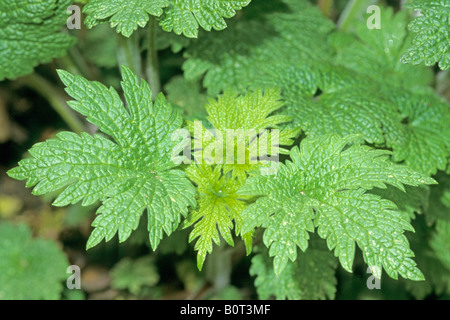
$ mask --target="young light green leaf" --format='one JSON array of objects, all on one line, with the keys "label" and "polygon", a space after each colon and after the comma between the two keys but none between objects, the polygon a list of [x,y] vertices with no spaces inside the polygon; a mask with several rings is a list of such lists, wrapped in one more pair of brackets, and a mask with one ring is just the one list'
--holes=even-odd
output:
[{"label": "young light green leaf", "polygon": [[157,17],[161,16],[163,13],[163,8],[169,7],[169,0],[90,0],[85,6],[83,10],[87,17],[85,21],[89,29],[103,21],[108,20],[112,28],[116,27],[118,33],[120,33],[126,37],[130,37],[133,32],[139,27],[145,27],[149,20],[149,15]]},{"label": "young light green leaf", "polygon": [[118,232],[120,242],[125,241],[138,226],[141,214],[146,210],[148,215],[148,228],[151,246],[156,249],[164,233],[169,235],[179,226],[181,215],[186,216],[189,206],[195,206],[195,190],[183,171],[176,169],[176,165],[171,161],[171,153],[176,144],[171,139],[172,133],[182,125],[182,118],[166,101],[162,94],[157,96],[156,101],[152,104],[152,93],[147,82],[139,80],[128,67],[122,67],[123,79],[122,85],[128,109],[125,107],[117,92],[112,88],[108,89],[100,83],[89,81],[80,76],[74,76],[64,71],[59,71],[59,75],[67,88],[67,92],[76,100],[68,102],[71,107],[85,116],[102,131],[112,137],[112,141],[99,134],[92,136],[86,133],[79,135],[68,132],[60,132],[55,138],[35,145],[29,150],[31,157],[19,162],[19,166],[7,172],[11,177],[21,180],[27,179],[27,187],[35,186],[33,194],[40,195],[63,189],[53,204],[57,206],[72,204],[82,201],[82,205],[89,205],[101,200],[103,205],[97,211],[98,215],[93,224],[94,228],[86,247],[91,248],[104,239],[108,241]]}]

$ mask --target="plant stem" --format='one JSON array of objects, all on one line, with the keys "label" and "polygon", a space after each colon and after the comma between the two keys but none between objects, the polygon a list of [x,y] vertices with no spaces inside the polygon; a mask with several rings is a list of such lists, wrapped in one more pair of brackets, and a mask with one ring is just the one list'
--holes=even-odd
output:
[{"label": "plant stem", "polygon": [[84,127],[82,123],[75,115],[67,105],[66,100],[59,90],[52,85],[52,84],[42,77],[35,73],[30,75],[22,78],[17,82],[29,87],[34,90],[43,97],[47,100],[52,107],[60,116],[66,123],[71,130],[79,134],[84,131]]},{"label": "plant stem", "polygon": [[318,5],[321,10],[325,16],[330,17],[331,17],[333,5],[334,0],[318,0]]},{"label": "plant stem", "polygon": [[128,67],[140,78],[142,77],[141,69],[142,65],[140,52],[138,40],[137,32],[136,32],[128,38],[127,38],[122,35],[118,34],[117,39],[117,57],[119,65],[120,66],[124,65]]},{"label": "plant stem", "polygon": [[219,292],[230,284],[232,267],[232,253],[234,252],[224,245],[216,246],[208,258],[205,263],[205,268],[206,276],[207,280],[211,282],[214,291]]},{"label": "plant stem", "polygon": [[366,10],[369,6],[377,3],[377,0],[350,0],[341,14],[337,23],[339,29],[343,31],[349,31],[352,21],[359,17],[362,13],[366,12]]},{"label": "plant stem", "polygon": [[161,88],[159,68],[157,50],[156,44],[157,22],[155,18],[151,17],[149,22],[147,43],[148,52],[147,50],[146,72],[146,76],[153,94],[153,99],[161,92]]}]

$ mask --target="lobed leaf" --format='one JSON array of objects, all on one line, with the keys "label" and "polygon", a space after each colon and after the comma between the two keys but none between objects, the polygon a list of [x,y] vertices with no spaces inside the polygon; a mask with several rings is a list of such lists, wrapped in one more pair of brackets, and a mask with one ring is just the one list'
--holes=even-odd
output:
[{"label": "lobed leaf", "polygon": [[137,227],[143,211],[147,210],[150,242],[155,250],[165,233],[169,235],[179,226],[181,215],[186,216],[189,206],[195,206],[195,190],[183,171],[177,169],[171,158],[171,153],[176,144],[171,139],[172,133],[182,125],[182,118],[166,101],[162,94],[157,96],[156,101],[152,104],[152,93],[147,82],[140,82],[128,67],[122,67],[123,77],[122,87],[127,105],[126,109],[116,90],[112,88],[108,89],[100,83],[88,81],[80,76],[74,76],[64,71],[59,72],[61,78],[67,87],[67,91],[75,100],[68,103],[72,108],[85,116],[102,131],[112,137],[113,141],[97,134],[93,136],[86,133],[79,135],[68,132],[61,132],[54,138],[34,145],[30,150],[30,157],[19,162],[19,166],[7,172],[11,177],[21,180],[27,179],[27,187],[35,186],[33,193],[39,195],[61,191],[53,205],[62,206],[82,201],[82,205],[89,205],[101,200],[102,206],[97,210],[98,215],[92,224],[95,228],[90,237],[86,247],[91,248],[104,239],[108,241],[118,232],[120,242],[124,242]]},{"label": "lobed leaf", "polygon": [[365,192],[375,187],[384,188],[389,184],[404,191],[404,184],[415,186],[435,183],[434,180],[412,170],[405,166],[396,165],[390,162],[387,156],[389,152],[351,143],[357,138],[353,136],[342,138],[336,135],[328,135],[315,138],[308,138],[302,141],[300,148],[294,147],[290,154],[292,161],[281,165],[276,176],[255,175],[249,178],[240,190],[239,194],[258,197],[255,203],[246,208],[242,214],[244,221],[242,232],[246,232],[256,227],[265,227],[263,241],[269,249],[270,256],[274,256],[274,272],[279,275],[286,266],[289,260],[294,261],[297,257],[297,246],[304,252],[308,246],[309,232],[314,232],[314,226],[318,228],[318,234],[327,241],[328,247],[335,252],[344,268],[351,272],[356,244],[361,248],[365,262],[372,267],[377,267],[376,276],[380,278],[382,268],[394,279],[399,274],[405,278],[419,280],[424,278],[411,257],[415,256],[410,249],[407,240],[403,234],[405,230],[413,231],[406,217],[395,210],[395,204],[387,200]]},{"label": "lobed leaf", "polygon": [[58,58],[64,55],[69,48],[75,44],[75,39],[67,34],[60,31],[66,22],[68,15],[66,12],[71,2],[70,0],[43,0],[38,2],[31,0],[10,0],[0,2],[0,81],[5,79],[12,79],[30,74],[37,65],[50,62],[53,58]]}]

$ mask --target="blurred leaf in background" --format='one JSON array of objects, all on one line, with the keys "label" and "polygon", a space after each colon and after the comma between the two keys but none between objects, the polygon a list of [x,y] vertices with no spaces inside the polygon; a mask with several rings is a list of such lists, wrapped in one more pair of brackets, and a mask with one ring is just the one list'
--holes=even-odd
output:
[{"label": "blurred leaf in background", "polygon": [[[149,293],[148,289],[156,286],[159,280],[159,276],[154,257],[150,256],[144,256],[134,260],[128,257],[123,259],[116,264],[111,271],[112,281],[112,287],[121,290],[126,290],[135,296],[138,297],[145,293]],[[154,290],[153,293],[157,293]]]},{"label": "blurred leaf in background", "polygon": [[59,299],[63,290],[63,280],[67,277],[66,272],[68,264],[67,258],[54,241],[42,239],[33,239],[29,227],[23,224],[19,225],[15,225],[8,223],[2,223],[0,227],[0,299],[12,300],[33,299],[48,299],[52,300]]}]

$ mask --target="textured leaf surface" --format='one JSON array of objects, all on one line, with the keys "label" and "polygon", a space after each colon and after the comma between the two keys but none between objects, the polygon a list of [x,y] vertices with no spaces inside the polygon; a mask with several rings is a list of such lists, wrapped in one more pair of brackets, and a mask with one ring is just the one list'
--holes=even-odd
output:
[{"label": "textured leaf surface", "polygon": [[[331,41],[337,52],[335,62],[348,68],[364,74],[364,75],[396,86],[411,87],[419,85],[428,85],[432,83],[433,79],[432,71],[424,66],[415,66],[402,63],[401,58],[407,47],[411,45],[412,41],[412,35],[407,29],[409,18],[406,11],[401,11],[395,14],[392,8],[381,6],[380,13],[381,29],[371,29],[367,28],[366,23],[356,20],[353,26],[355,30],[353,34],[347,34],[337,33],[333,34]],[[368,19],[369,14],[364,18]]]},{"label": "textured leaf surface", "polygon": [[155,265],[154,257],[150,256],[144,256],[133,260],[128,257],[121,260],[111,269],[112,285],[113,288],[121,290],[127,290],[134,295],[138,296],[144,288],[153,287],[159,282],[159,276],[157,268]]},{"label": "textured leaf surface", "polygon": [[256,276],[255,285],[260,299],[268,299],[273,296],[277,299],[303,300],[330,299],[334,299],[336,291],[336,287],[337,281],[335,275],[335,270],[337,266],[337,260],[324,244],[317,243],[313,243],[306,252],[299,254],[296,262],[289,262],[284,270],[277,276],[273,270],[273,264],[267,253],[264,249],[252,258],[252,264],[250,270],[251,275]]},{"label": "textured leaf surface", "polygon": [[85,22],[89,28],[91,28],[100,22],[108,19],[112,28],[116,27],[118,33],[122,33],[125,37],[130,37],[133,32],[139,27],[145,27],[149,20],[149,15],[159,17],[163,12],[163,8],[168,7],[169,5],[169,0],[90,0],[83,10],[87,15]]},{"label": "textured leaf surface", "polygon": [[389,98],[395,106],[398,106],[402,121],[394,126],[390,128],[386,125],[386,145],[394,149],[393,156],[395,161],[404,161],[407,165],[416,170],[430,175],[436,174],[437,170],[445,170],[450,154],[450,111],[450,105],[441,98],[436,95],[431,93],[415,94],[404,92],[399,94],[390,94]]},{"label": "textured leaf surface", "polygon": [[165,31],[172,31],[178,34],[183,34],[187,37],[192,38],[196,38],[198,34],[198,30],[199,26],[208,31],[212,29],[218,30],[222,30],[226,28],[226,24],[224,18],[231,18],[236,14],[236,10],[239,10],[249,4],[251,0],[171,0],[170,5],[165,12],[161,20],[160,24]]},{"label": "textured leaf surface", "polygon": [[68,0],[43,0],[38,2],[31,0],[9,0],[0,2],[0,81],[6,78],[12,79],[29,74],[33,72],[33,68],[42,63],[48,63],[54,58],[63,56],[70,47],[75,43],[75,39],[69,36],[65,33],[60,32],[65,24],[68,17],[66,11],[72,1]]},{"label": "textured leaf surface", "polygon": [[[217,95],[225,89],[235,89],[242,93],[246,88],[266,87],[264,81],[266,77],[271,75],[266,72],[267,66],[276,66],[282,63],[297,65],[301,61],[305,64],[309,62],[329,59],[333,48],[327,44],[327,36],[334,27],[333,23],[325,18],[317,8],[310,5],[304,1],[300,1],[288,11],[263,11],[267,14],[257,14],[258,19],[239,20],[218,35],[214,32],[205,34],[190,45],[186,54],[187,60],[183,66],[186,78],[191,79],[204,76],[203,83],[210,95]],[[253,5],[248,8],[252,15],[252,9],[256,11],[258,7]],[[278,86],[272,82],[269,86]],[[231,49],[230,43],[234,44]]]},{"label": "textured leaf surface", "polygon": [[244,210],[243,215],[244,224],[241,231],[246,232],[256,227],[265,227],[263,240],[266,246],[270,247],[269,254],[274,257],[274,270],[277,275],[282,272],[289,260],[295,261],[297,257],[297,245],[303,251],[307,250],[309,236],[308,232],[314,232],[314,226],[318,226],[318,234],[327,241],[328,247],[333,250],[344,268],[351,272],[355,251],[355,243],[361,248],[365,262],[372,267],[376,267],[375,275],[380,278],[382,268],[394,279],[399,274],[406,279],[421,280],[423,276],[412,259],[413,255],[406,238],[403,234],[405,230],[413,230],[406,217],[395,210],[395,204],[378,196],[365,192],[375,187],[385,188],[387,183],[403,190],[405,184],[414,186],[433,183],[435,181],[406,167],[392,164],[387,157],[388,152],[356,144],[349,145],[355,137],[340,138],[334,134],[311,139],[303,140],[300,149],[294,147],[290,153],[292,161],[280,166],[278,173],[274,176],[256,175],[248,179],[239,193],[248,196],[258,196],[257,201]]},{"label": "textured leaf surface", "polygon": [[[331,133],[335,133],[344,136],[350,134],[361,134],[363,139],[370,143],[381,144],[385,141],[383,129],[387,124],[400,118],[393,110],[393,106],[381,97],[376,96],[365,86],[367,82],[356,74],[344,68],[337,68],[339,75],[345,79],[336,80],[333,73],[329,73],[327,69],[318,72],[305,68],[290,67],[283,65],[284,69],[277,73],[273,72],[273,81],[282,83],[287,104],[286,113],[292,115],[294,123],[298,124],[307,135],[312,137]],[[346,74],[357,81],[348,80]]]},{"label": "textured leaf surface", "polygon": [[448,103],[427,88],[420,88],[413,92],[400,87],[386,86],[381,82],[371,81],[357,72],[344,68],[323,64],[318,71],[307,68],[282,66],[272,73],[272,81],[280,84],[287,107],[286,111],[307,135],[313,137],[323,134],[336,133],[341,135],[354,134],[361,134],[363,139],[369,143],[392,148],[395,161],[404,162],[416,170],[431,175],[446,168],[450,152],[449,144],[450,130],[448,125],[450,117],[450,107]]},{"label": "textured leaf surface", "polygon": [[118,32],[128,37],[139,27],[145,27],[149,20],[149,15],[159,17],[161,27],[166,31],[171,32],[191,38],[196,38],[198,34],[198,30],[199,26],[208,31],[212,29],[221,30],[227,27],[224,18],[230,18],[234,16],[236,12],[249,4],[251,0],[143,0],[133,0],[129,1],[123,0],[92,0],[85,6],[84,11],[87,15],[86,23],[88,27],[92,27],[103,21],[108,20],[112,27],[116,27]]},{"label": "textured leaf surface", "polygon": [[420,11],[421,15],[413,20],[409,25],[409,29],[416,34],[412,45],[402,57],[402,61],[406,63],[419,64],[423,64],[431,66],[437,63],[442,70],[446,70],[450,68],[450,0],[415,0],[407,4],[409,7]]},{"label": "textured leaf surface", "polygon": [[1,223],[0,228],[0,300],[35,300],[48,299],[52,300],[59,299],[63,290],[62,281],[67,278],[66,270],[69,264],[66,257],[53,241],[41,239],[32,239],[30,229],[25,225],[14,225],[7,223]]},{"label": "textured leaf surface", "polygon": [[68,102],[71,107],[85,116],[103,132],[112,137],[114,142],[98,134],[92,136],[86,133],[79,135],[68,132],[61,132],[53,139],[34,145],[30,152],[31,157],[20,161],[19,166],[7,172],[11,177],[22,180],[27,179],[27,187],[35,186],[33,192],[36,196],[63,189],[53,205],[62,206],[82,201],[83,205],[93,204],[99,200],[103,202],[97,213],[99,214],[93,223],[94,228],[87,245],[88,249],[104,239],[108,241],[118,232],[120,242],[125,241],[138,226],[141,214],[146,208],[148,216],[148,228],[152,247],[156,248],[164,233],[171,234],[180,223],[180,215],[186,216],[188,206],[195,206],[195,190],[182,171],[175,169],[176,165],[171,160],[171,153],[175,143],[171,141],[171,134],[182,125],[182,118],[166,101],[162,94],[157,96],[156,101],[152,104],[152,94],[146,81],[139,82],[137,78],[127,67],[123,67],[123,79],[122,86],[127,104],[127,110],[117,92],[113,88],[108,89],[98,82],[91,82],[79,76],[74,76],[64,71],[59,72],[61,78],[67,87],[67,92],[76,100]]},{"label": "textured leaf surface", "polygon": [[[198,208],[191,212],[183,224],[185,228],[194,224],[194,228],[190,234],[189,243],[197,239],[194,249],[198,251],[197,262],[197,266],[201,270],[207,254],[212,252],[213,248],[213,240],[217,245],[221,244],[220,236],[230,245],[233,246],[234,242],[231,230],[236,227],[236,234],[239,234],[242,222],[241,214],[246,205],[242,198],[238,198],[236,192],[242,184],[235,179],[222,175],[220,166],[196,165],[192,165],[186,170],[188,177],[197,185],[198,199]],[[244,234],[244,238],[248,236]]]},{"label": "textured leaf surface", "polygon": [[438,183],[438,185],[434,185],[430,187],[430,192],[429,205],[426,211],[426,219],[429,224],[434,224],[438,219],[443,220],[450,221],[450,176],[442,172],[438,172],[438,174],[434,177]]},{"label": "textured leaf surface", "polygon": [[[202,136],[201,149],[194,144],[194,157],[199,163],[216,164],[223,164],[224,173],[232,172],[233,177],[238,177],[240,181],[245,180],[247,173],[262,164],[261,159],[268,156],[278,156],[289,152],[282,146],[289,146],[293,144],[295,138],[300,130],[294,129],[278,129],[281,124],[289,122],[292,118],[280,112],[284,104],[278,89],[257,90],[248,92],[244,95],[239,95],[235,92],[227,91],[216,100],[210,100],[206,107],[208,115],[207,119],[212,126],[212,130],[208,131],[203,124],[198,130],[195,123],[189,125],[195,139],[200,140],[195,135],[201,132]],[[278,131],[278,142],[274,139]],[[279,130],[274,132],[268,129]]]}]

